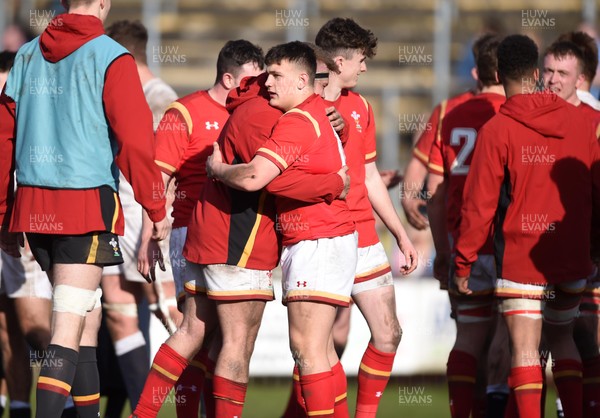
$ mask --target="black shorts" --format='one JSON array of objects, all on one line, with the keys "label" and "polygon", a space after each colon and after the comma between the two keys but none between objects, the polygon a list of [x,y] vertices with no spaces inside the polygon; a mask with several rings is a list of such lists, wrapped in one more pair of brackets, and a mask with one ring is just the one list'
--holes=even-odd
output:
[{"label": "black shorts", "polygon": [[88,234],[78,235],[69,235],[49,234],[27,233],[27,238],[33,255],[44,271],[47,271],[52,268],[54,264],[91,264],[101,266],[109,266],[123,263],[122,253],[119,244],[118,237],[116,234],[108,232],[93,232]]}]

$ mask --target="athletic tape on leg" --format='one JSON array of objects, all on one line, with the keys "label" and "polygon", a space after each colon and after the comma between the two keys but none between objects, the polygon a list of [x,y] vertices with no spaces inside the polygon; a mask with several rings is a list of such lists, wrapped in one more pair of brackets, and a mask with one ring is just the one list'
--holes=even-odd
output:
[{"label": "athletic tape on leg", "polygon": [[128,317],[138,317],[138,311],[136,303],[103,303],[102,305],[107,311],[111,311],[116,312]]},{"label": "athletic tape on leg", "polygon": [[86,316],[86,313],[94,309],[95,305],[98,303],[97,292],[96,290],[87,290],[68,285],[58,285],[54,287],[53,304],[53,312],[60,312],[73,313],[82,316]]}]

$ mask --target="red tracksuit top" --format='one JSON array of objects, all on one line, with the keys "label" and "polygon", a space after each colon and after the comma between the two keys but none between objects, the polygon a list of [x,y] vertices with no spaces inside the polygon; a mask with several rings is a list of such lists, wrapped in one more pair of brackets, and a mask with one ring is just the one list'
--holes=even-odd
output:
[{"label": "red tracksuit top", "polygon": [[522,283],[558,283],[585,278],[591,274],[591,241],[597,241],[598,233],[598,213],[593,218],[592,211],[600,208],[600,147],[591,126],[580,110],[553,94],[530,94],[511,96],[496,115],[480,129],[470,172],[465,187],[459,238],[457,245],[456,274],[461,277],[469,275],[471,266],[485,241],[491,224],[495,224],[494,244],[499,277]]}]

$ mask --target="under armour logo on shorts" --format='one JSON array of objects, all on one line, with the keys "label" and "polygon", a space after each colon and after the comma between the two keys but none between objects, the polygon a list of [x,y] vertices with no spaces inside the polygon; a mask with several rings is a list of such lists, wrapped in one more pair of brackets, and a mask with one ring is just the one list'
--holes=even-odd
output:
[{"label": "under armour logo on shorts", "polygon": [[300,282],[302,281],[297,281],[297,287],[307,287],[307,283],[306,281]]}]

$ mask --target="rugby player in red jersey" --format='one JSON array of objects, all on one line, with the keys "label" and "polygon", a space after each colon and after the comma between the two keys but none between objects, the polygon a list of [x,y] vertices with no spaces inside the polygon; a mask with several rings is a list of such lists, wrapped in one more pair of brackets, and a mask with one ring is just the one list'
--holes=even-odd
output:
[{"label": "rugby player in red jersey", "polygon": [[[181,306],[185,305],[184,285],[187,262],[183,257],[183,248],[193,210],[207,182],[205,163],[212,150],[212,143],[217,139],[230,115],[225,106],[228,93],[237,87],[244,77],[257,75],[263,71],[264,61],[262,49],[246,40],[227,41],[220,51],[217,60],[217,73],[215,83],[210,89],[195,92],[170,104],[157,128],[155,162],[160,167],[165,185],[176,183],[174,192],[167,195],[167,210],[172,205],[174,219],[170,242],[170,256],[177,296]],[[208,338],[207,347],[198,351],[176,384],[176,399],[186,400],[175,405],[179,417],[197,416],[201,392],[204,393],[204,400],[207,411],[214,411],[211,377],[215,366],[214,359],[209,356]],[[146,228],[142,238],[138,259],[142,274],[148,276],[150,268],[149,259],[159,252],[151,241]],[[146,408],[158,412],[162,403],[152,396],[152,386],[147,384],[137,410],[142,411]],[[155,185],[156,190],[164,189],[163,184]],[[184,312],[187,308],[195,312],[195,307],[182,307]]]},{"label": "rugby player in red jersey", "polygon": [[[280,251],[274,227],[273,199],[264,192],[246,193],[231,189],[219,182],[208,182],[201,202],[197,203],[190,224],[184,255],[189,261],[185,288],[189,299],[199,300],[196,305],[205,308],[200,313],[188,312],[186,321],[192,324],[191,329],[202,332],[203,327],[210,329],[216,324],[211,306],[215,305],[223,335],[223,347],[220,351],[215,372],[216,415],[221,416],[240,415],[243,407],[248,376],[248,365],[265,302],[273,298],[269,271],[277,265]],[[226,162],[249,162],[262,144],[268,139],[273,127],[281,115],[281,111],[268,105],[269,96],[264,85],[268,74],[243,80],[241,87],[230,94],[227,107],[232,115],[224,127],[219,140],[223,149],[223,156]],[[337,173],[310,175],[291,169],[269,184],[269,190],[282,195],[292,192],[295,198],[311,202],[331,201],[340,195],[345,195],[344,169]],[[170,354],[177,359],[187,350],[175,355],[169,347],[162,346],[163,356],[157,356],[147,386],[150,390],[158,385],[169,386],[163,374],[156,370],[168,370],[172,377],[180,372],[166,354]],[[190,350],[195,351],[202,340],[195,332],[187,339],[183,338]],[[146,411],[138,407],[134,415],[147,417]],[[208,275],[211,279],[209,288],[201,284]],[[340,120],[334,120],[331,124],[340,127]],[[232,363],[240,367],[231,368]],[[327,74],[325,67],[321,72]]]},{"label": "rugby player in red jersey", "polygon": [[357,86],[359,75],[366,71],[366,58],[375,56],[377,40],[371,31],[363,28],[351,19],[335,18],[324,24],[316,36],[316,44],[325,50],[333,59],[340,72],[331,72],[329,83],[324,92],[324,98],[339,111],[348,123],[348,139],[344,147],[351,183],[347,201],[358,231],[358,261],[352,293],[352,298],[367,321],[372,336],[363,356],[358,376],[359,385],[356,412],[356,418],[374,417],[391,372],[396,350],[401,338],[401,329],[396,315],[395,292],[391,270],[385,251],[376,233],[373,209],[377,213],[394,237],[406,261],[401,268],[401,274],[409,274],[417,267],[417,254],[400,221],[376,166],[377,157],[375,123],[372,107],[362,96],[349,90]]},{"label": "rugby player in red jersey", "polygon": [[590,233],[598,237],[597,222],[593,223],[592,213],[600,207],[600,149],[592,127],[579,110],[556,95],[547,93],[522,94],[534,90],[539,74],[537,67],[538,54],[536,44],[527,36],[513,35],[504,39],[498,48],[498,70],[508,98],[498,113],[479,130],[477,142],[465,188],[456,253],[454,279],[460,293],[471,294],[468,284],[472,266],[488,237],[493,224],[497,273],[496,294],[500,299],[500,309],[505,317],[511,338],[512,366],[509,381],[520,416],[539,418],[541,414],[542,373],[538,351],[543,323],[546,339],[555,362],[553,369],[555,381],[567,416],[582,417],[581,361],[573,339],[573,322],[577,314],[586,279],[592,271]]},{"label": "rugby player in red jersey", "polygon": [[[481,92],[475,97],[456,107],[446,115],[439,139],[433,143],[428,160],[429,172],[427,187],[432,195],[428,203],[429,221],[436,249],[436,257],[443,257],[451,252],[453,243],[458,237],[463,191],[477,138],[477,132],[490,118],[494,116],[505,101],[504,89],[497,78],[497,64],[496,51],[501,39],[489,36],[480,46],[477,61],[477,74]],[[496,315],[493,294],[496,276],[491,234],[486,244],[478,254],[478,258],[473,267],[470,283],[473,294],[461,296],[451,282],[448,291],[456,314],[457,334],[456,341],[448,359],[447,372],[451,413],[452,417],[469,418],[474,405],[474,391],[479,361],[485,358],[486,344],[494,330]]]},{"label": "rugby player in red jersey", "polygon": [[598,137],[600,134],[600,112],[580,100],[577,94],[577,90],[585,83],[584,65],[585,65],[583,52],[577,45],[569,41],[558,41],[549,46],[545,53],[543,68],[543,78],[545,87],[579,109],[586,117],[589,121]]},{"label": "rugby player in red jersey", "polygon": [[[331,416],[336,408],[336,390],[332,366],[340,362],[329,342],[337,306],[348,306],[356,260],[356,239],[355,228],[346,203],[336,199],[329,203],[306,203],[278,195],[276,199],[277,221],[283,236],[283,249],[281,262],[283,271],[283,300],[288,308],[292,354],[298,365],[303,396],[308,416]],[[314,51],[307,45],[297,41],[271,48],[266,59],[269,75],[266,85],[271,98],[269,104],[286,112],[279,120],[269,140],[259,150],[250,163],[228,166],[220,162],[220,154],[216,146],[211,165],[214,175],[229,186],[245,190],[257,190],[267,185],[280,174],[295,170],[315,174],[331,173],[340,169],[344,159],[341,143],[328,121],[325,102],[314,93],[313,86],[316,65]]]},{"label": "rugby player in red jersey", "polygon": [[[560,36],[556,43],[549,47],[545,61],[545,69],[544,80],[548,88],[552,89],[560,82],[560,88],[556,90],[558,95],[572,104],[577,105],[580,110],[596,124],[600,121],[600,112],[581,100],[581,96],[596,101],[589,93],[590,82],[594,79],[598,62],[598,52],[594,39],[582,32],[571,32]],[[579,316],[575,321],[575,341],[582,359],[583,371],[583,398],[584,416],[600,416],[600,361],[598,333],[599,328],[598,319],[600,312],[600,282],[595,275],[588,280],[582,299]],[[576,46],[581,54],[577,54]],[[557,68],[555,73],[553,66]],[[596,135],[600,134],[598,129]]]}]

